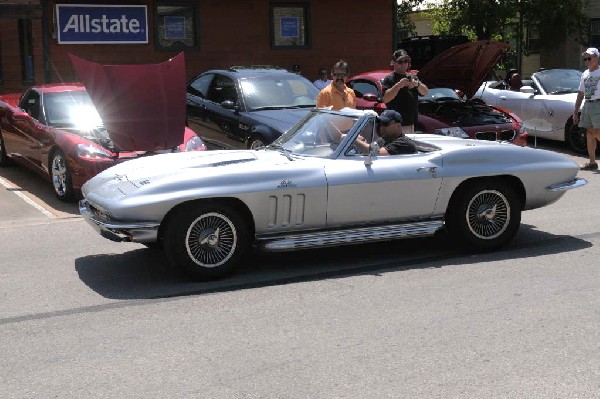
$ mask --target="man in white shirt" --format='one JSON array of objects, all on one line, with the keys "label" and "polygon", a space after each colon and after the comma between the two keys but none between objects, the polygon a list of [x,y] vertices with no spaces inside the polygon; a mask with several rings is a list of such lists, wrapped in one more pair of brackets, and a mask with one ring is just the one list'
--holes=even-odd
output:
[{"label": "man in white shirt", "polygon": [[[598,170],[598,165],[595,158],[596,147],[597,145],[596,140],[600,140],[600,71],[599,60],[600,54],[597,48],[588,48],[582,55],[584,61],[588,68],[582,75],[578,91],[573,118],[573,122],[582,128],[587,128],[586,137],[589,162],[582,166],[580,170]],[[581,112],[581,118],[579,115],[579,109],[584,98],[585,98],[585,103]]]},{"label": "man in white shirt", "polygon": [[321,68],[320,70],[319,68],[319,78],[313,82],[316,87],[320,90],[324,88],[332,82],[332,80],[328,79],[327,75],[327,71],[325,68]]}]

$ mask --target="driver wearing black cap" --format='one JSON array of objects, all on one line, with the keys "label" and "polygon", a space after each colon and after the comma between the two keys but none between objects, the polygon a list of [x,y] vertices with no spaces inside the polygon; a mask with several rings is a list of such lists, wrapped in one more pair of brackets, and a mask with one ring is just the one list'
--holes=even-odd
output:
[{"label": "driver wearing black cap", "polygon": [[[379,146],[378,155],[412,154],[418,152],[414,141],[404,135],[402,131],[402,117],[399,112],[392,110],[384,110],[378,117],[378,127],[380,139],[376,142]],[[354,144],[363,152],[369,152],[369,143],[357,139]]]}]

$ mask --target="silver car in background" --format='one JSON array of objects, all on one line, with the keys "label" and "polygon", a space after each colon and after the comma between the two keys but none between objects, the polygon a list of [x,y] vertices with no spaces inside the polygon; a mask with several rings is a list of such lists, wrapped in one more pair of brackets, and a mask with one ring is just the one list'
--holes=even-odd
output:
[{"label": "silver car in background", "polygon": [[[169,262],[198,280],[220,278],[230,274],[252,246],[265,251],[285,251],[432,235],[445,227],[460,246],[473,251],[495,250],[508,243],[518,231],[522,211],[546,206],[557,200],[569,189],[585,185],[586,181],[576,177],[579,166],[567,157],[548,151],[503,143],[446,137],[437,135],[413,135],[418,153],[388,156],[378,156],[377,114],[372,111],[315,109],[271,145],[260,149],[167,154],[126,162],[103,172],[84,184],[80,212],[99,233],[110,240],[137,242],[164,249]],[[355,143],[357,139],[369,142],[372,150],[361,153]]]},{"label": "silver car in background", "polygon": [[585,130],[573,124],[572,117],[575,105],[580,79],[582,74],[579,70],[567,69],[547,69],[534,73],[529,80],[523,80],[523,85],[519,91],[511,91],[504,82],[490,81],[484,82],[477,91],[473,98],[480,98],[487,104],[501,107],[513,112],[522,119],[525,128],[528,132],[530,137],[537,137],[564,142],[573,150],[578,153],[587,154],[587,147]]}]

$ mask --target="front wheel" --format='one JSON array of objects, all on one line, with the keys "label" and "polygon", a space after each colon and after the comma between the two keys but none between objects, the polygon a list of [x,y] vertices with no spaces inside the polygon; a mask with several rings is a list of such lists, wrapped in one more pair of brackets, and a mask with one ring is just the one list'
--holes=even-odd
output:
[{"label": "front wheel", "polygon": [[578,125],[574,124],[572,119],[569,119],[565,127],[565,141],[569,147],[571,149],[577,153],[582,154],[587,154],[587,147],[586,128],[580,128]]},{"label": "front wheel", "polygon": [[75,197],[72,182],[71,171],[66,158],[63,152],[59,150],[56,150],[51,157],[50,168],[50,177],[56,196],[62,201],[70,201]]},{"label": "front wheel", "polygon": [[249,149],[254,150],[263,147],[265,147],[265,143],[262,137],[258,136],[252,136],[249,142],[248,147]]},{"label": "front wheel", "polygon": [[208,203],[192,203],[177,210],[169,219],[164,237],[164,246],[167,257],[172,265],[179,268],[194,279],[203,280],[222,278],[232,273],[241,256],[248,250],[250,243],[249,230],[244,219],[233,207],[224,204]]},{"label": "front wheel", "polygon": [[446,224],[451,237],[458,239],[463,247],[469,250],[480,251],[494,250],[505,245],[514,237],[520,225],[521,215],[521,204],[515,189],[505,182],[497,180],[475,182],[464,187],[454,194],[446,213]]}]

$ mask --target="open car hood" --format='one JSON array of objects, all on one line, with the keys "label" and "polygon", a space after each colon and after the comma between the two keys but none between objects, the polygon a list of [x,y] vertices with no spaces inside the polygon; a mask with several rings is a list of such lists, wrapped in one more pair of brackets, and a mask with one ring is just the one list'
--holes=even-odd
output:
[{"label": "open car hood", "polygon": [[70,54],[69,55],[81,81],[85,86],[102,120],[115,147],[121,151],[153,151],[176,147],[184,141],[185,117],[185,63],[183,52],[165,62],[157,64],[123,65],[104,65],[88,61]]},{"label": "open car hood", "polygon": [[428,62],[419,70],[418,75],[421,80],[432,87],[447,87],[461,90],[467,97],[471,98],[502,56],[511,47],[507,44],[499,41],[485,40],[466,43],[452,47],[438,55]]}]

